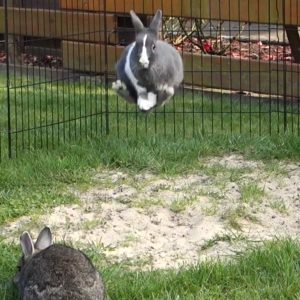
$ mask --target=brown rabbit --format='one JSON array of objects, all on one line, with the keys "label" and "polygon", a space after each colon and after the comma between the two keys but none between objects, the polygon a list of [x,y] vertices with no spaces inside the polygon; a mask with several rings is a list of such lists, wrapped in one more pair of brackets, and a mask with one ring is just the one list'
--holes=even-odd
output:
[{"label": "brown rabbit", "polygon": [[14,277],[14,282],[17,286],[20,294],[21,299],[26,300],[55,300],[65,300],[69,299],[76,300],[101,300],[105,299],[105,290],[102,278],[90,261],[81,251],[62,245],[56,244],[52,244],[52,235],[49,228],[45,227],[40,233],[35,244],[33,242],[31,237],[28,232],[24,232],[20,238],[23,255],[20,262],[18,274]]}]

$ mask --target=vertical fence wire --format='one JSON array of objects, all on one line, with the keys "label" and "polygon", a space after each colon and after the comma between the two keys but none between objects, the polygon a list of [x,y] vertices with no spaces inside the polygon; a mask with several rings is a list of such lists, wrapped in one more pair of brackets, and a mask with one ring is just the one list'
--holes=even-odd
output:
[{"label": "vertical fence wire", "polygon": [[[283,102],[284,103],[283,110],[283,129],[285,133],[287,130],[287,99],[286,94],[287,96],[286,79],[287,81],[286,73],[287,69],[286,66],[286,62],[284,59],[283,66],[283,93],[284,97]],[[282,3],[283,20],[283,24],[286,25],[286,5],[285,0],[283,0]],[[283,37],[283,43],[285,46],[286,42],[286,35],[284,32]],[[283,52],[283,57],[287,56],[286,55],[286,48],[284,45]]]},{"label": "vertical fence wire", "polygon": [[[11,107],[10,86],[10,76],[9,51],[9,40],[8,35],[9,37],[8,28],[8,0],[4,0],[5,28],[5,42],[6,62],[6,87],[7,107],[7,137],[8,145],[7,143],[8,157],[11,158],[12,156],[12,146],[11,127],[12,129],[11,122]],[[1,142],[0,145],[1,147]]]},{"label": "vertical fence wire", "polygon": [[103,26],[104,34],[105,38],[104,39],[105,44],[104,51],[104,56],[105,64],[104,69],[105,77],[104,75],[105,93],[105,129],[106,127],[105,131],[106,135],[108,135],[110,130],[109,117],[110,117],[109,110],[109,100],[108,96],[109,88],[108,67],[108,50],[107,45],[108,47],[107,30],[107,9],[106,4],[107,6],[107,1],[105,0],[103,1],[104,17],[104,28]]}]

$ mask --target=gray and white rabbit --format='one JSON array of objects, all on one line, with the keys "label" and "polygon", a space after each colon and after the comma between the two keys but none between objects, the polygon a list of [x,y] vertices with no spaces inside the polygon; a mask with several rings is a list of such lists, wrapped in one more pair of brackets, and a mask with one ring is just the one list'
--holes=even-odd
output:
[{"label": "gray and white rabbit", "polygon": [[20,240],[23,255],[20,261],[19,270],[18,274],[15,276],[14,281],[18,288],[21,299],[26,300],[43,300],[54,299],[58,300],[62,299],[83,300],[100,300],[105,299],[105,288],[101,277],[94,267],[89,259],[80,251],[73,248],[58,244],[52,244],[52,235],[49,228],[45,227],[40,233],[35,244],[27,231],[21,235]]},{"label": "gray and white rabbit", "polygon": [[117,79],[112,86],[115,91],[127,101],[132,103],[136,103],[141,111],[148,112],[154,108],[162,105],[174,95],[175,91],[180,85],[183,80],[183,66],[182,59],[178,51],[173,47],[167,43],[159,39],[159,32],[162,22],[162,11],[158,9],[149,27],[145,28],[138,16],[132,10],[130,13],[133,25],[136,32],[136,41],[127,46],[116,65]]}]

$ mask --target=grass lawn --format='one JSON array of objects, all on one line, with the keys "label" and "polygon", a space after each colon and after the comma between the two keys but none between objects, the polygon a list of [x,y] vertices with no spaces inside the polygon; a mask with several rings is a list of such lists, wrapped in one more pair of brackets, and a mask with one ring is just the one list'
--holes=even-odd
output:
[{"label": "grass lawn", "polygon": [[[110,91],[106,97],[104,89],[91,84],[50,84],[26,86],[26,81],[19,80],[11,84],[19,87],[11,90],[11,116],[13,156],[20,156],[14,160],[6,160],[7,135],[5,131],[8,121],[6,116],[7,106],[5,89],[0,85],[0,144],[2,161],[0,171],[0,226],[21,216],[47,212],[51,207],[79,201],[67,192],[68,186],[89,183],[92,171],[99,168],[125,169],[130,172],[146,170],[159,174],[181,174],[199,167],[199,157],[216,156],[234,152],[239,153],[251,159],[300,161],[299,116],[299,106],[285,105],[276,101],[272,103],[235,99],[200,93],[187,92],[156,112],[146,116],[137,112],[135,107],[127,105]],[[96,250],[87,249],[88,254],[103,273],[111,299],[300,299],[300,244],[288,240],[269,243],[260,248],[251,250],[228,263],[216,261],[178,270],[145,272],[133,271],[122,265],[110,265],[103,261]],[[4,243],[0,241],[0,299],[14,299],[13,290],[10,283],[20,252],[18,246]],[[284,124],[283,110],[287,110],[286,119],[287,131],[283,134]],[[35,151],[25,151],[33,148],[42,148]]]},{"label": "grass lawn", "polygon": [[[105,89],[89,82],[82,84],[38,84],[23,78],[12,81],[11,98],[12,151],[14,156],[22,156],[12,161],[6,160],[7,140],[6,130],[7,122],[6,114],[7,110],[5,79],[0,80],[0,156],[3,160],[0,170],[0,224],[17,217],[64,203],[70,203],[77,200],[65,193],[66,186],[71,183],[83,183],[89,180],[89,170],[102,166],[113,168],[125,168],[134,171],[149,170],[156,173],[178,174],[199,167],[199,157],[218,155],[231,152],[241,153],[250,159],[287,159],[298,160],[300,156],[300,138],[297,134],[299,115],[295,115],[298,106],[288,106],[287,133],[283,133],[283,116],[277,112],[268,113],[269,109],[283,111],[283,105],[275,102],[270,104],[265,102],[232,100],[228,95],[220,96],[188,92],[183,95],[178,95],[175,100],[157,112],[146,116],[137,112],[135,106],[130,106],[115,97],[111,90],[105,98]],[[22,155],[32,148],[43,149]],[[109,135],[105,134],[109,127]]]},{"label": "grass lawn", "polygon": [[[115,140],[119,137],[123,140],[129,138],[140,138],[142,142],[154,138],[160,138],[174,140],[195,138],[195,140],[208,141],[212,138],[216,140],[223,137],[227,140],[227,136],[258,137],[266,137],[264,144],[277,140],[278,144],[283,143],[278,136],[282,136],[287,144],[300,135],[300,103],[283,102],[280,98],[271,101],[238,95],[217,94],[208,92],[194,91],[179,92],[175,98],[165,106],[148,115],[140,114],[134,105],[128,105],[122,99],[118,99],[113,92],[87,80],[83,83],[54,82],[41,84],[37,81],[24,78],[12,78],[10,92],[10,118],[12,150],[14,156],[18,155],[23,149],[42,148],[52,148],[62,143],[81,139],[85,139],[89,137],[93,139],[109,135],[109,139]],[[1,156],[5,157],[7,138],[6,130],[8,125],[7,110],[7,93],[5,87],[5,80],[0,78],[0,134]],[[252,145],[249,139],[248,145]]]},{"label": "grass lawn", "polygon": [[[186,300],[191,299],[300,299],[300,245],[288,240],[267,243],[264,247],[252,250],[227,263],[218,261],[202,263],[197,266],[185,268],[178,270],[156,271],[131,271],[121,265],[112,265],[104,264],[99,255],[91,250],[86,251],[95,264],[101,271],[105,280],[108,293],[108,299],[126,299],[130,300],[151,299],[181,299]],[[16,299],[16,294],[10,280],[14,273],[19,253],[19,249],[15,246],[0,245],[0,283],[0,291],[1,299],[6,300]]]}]

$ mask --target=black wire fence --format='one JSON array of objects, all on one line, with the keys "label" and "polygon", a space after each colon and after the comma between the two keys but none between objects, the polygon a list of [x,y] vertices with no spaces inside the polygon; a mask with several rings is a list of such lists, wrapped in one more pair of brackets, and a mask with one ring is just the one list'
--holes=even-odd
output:
[{"label": "black wire fence", "polygon": [[[71,0],[0,0],[0,158],[15,157],[25,149],[52,148],[66,142],[105,135],[120,137],[141,137],[158,135],[175,138],[181,137],[196,138],[200,135],[222,134],[272,135],[287,134],[300,135],[300,39],[299,35],[300,17],[300,0],[186,0]],[[135,105],[127,103],[112,91],[111,83],[115,78],[114,66],[124,47],[134,40],[134,33],[129,15],[131,9],[135,10],[145,24],[149,24],[153,15],[159,7],[164,14],[161,38],[170,43],[181,53],[184,61],[185,76],[182,88],[169,103],[149,114],[140,113]]]}]

